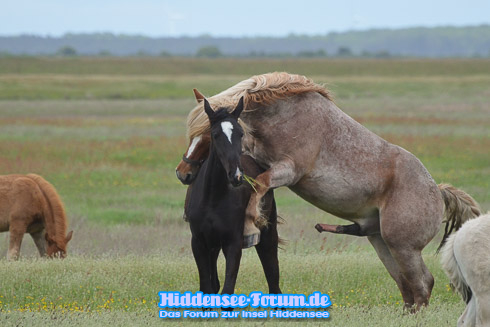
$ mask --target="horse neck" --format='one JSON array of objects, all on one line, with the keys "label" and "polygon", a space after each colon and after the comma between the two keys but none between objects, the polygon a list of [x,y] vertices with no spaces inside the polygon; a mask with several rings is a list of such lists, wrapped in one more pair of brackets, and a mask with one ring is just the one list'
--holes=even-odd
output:
[{"label": "horse neck", "polygon": [[221,162],[216,151],[211,143],[209,156],[207,160],[207,165],[205,173],[204,182],[204,187],[210,191],[205,193],[209,196],[220,196],[222,190],[227,190],[229,186],[229,180],[228,182],[226,171]]},{"label": "horse neck", "polygon": [[64,244],[66,232],[67,227],[65,222],[66,220],[64,212],[57,212],[53,207],[51,203],[47,203],[48,208],[45,212],[45,218],[44,216],[45,226],[46,232],[49,237],[53,239],[58,246]]}]

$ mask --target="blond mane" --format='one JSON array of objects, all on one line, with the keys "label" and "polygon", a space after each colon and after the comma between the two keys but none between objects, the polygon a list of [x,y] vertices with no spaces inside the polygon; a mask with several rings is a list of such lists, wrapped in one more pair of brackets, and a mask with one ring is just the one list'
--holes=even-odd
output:
[{"label": "blond mane", "polygon": [[[309,92],[316,92],[328,99],[332,100],[328,90],[323,86],[315,83],[306,77],[301,75],[289,74],[282,71],[254,76],[241,82],[218,94],[207,99],[214,110],[221,108],[229,108],[229,110],[233,110],[242,96],[244,97],[244,112],[251,111],[263,105],[269,105],[275,101],[299,94]],[[204,111],[203,103],[201,101],[189,114],[187,120],[187,133],[190,140],[209,131],[209,121],[207,116]],[[244,122],[239,120],[246,133],[251,130]]]}]

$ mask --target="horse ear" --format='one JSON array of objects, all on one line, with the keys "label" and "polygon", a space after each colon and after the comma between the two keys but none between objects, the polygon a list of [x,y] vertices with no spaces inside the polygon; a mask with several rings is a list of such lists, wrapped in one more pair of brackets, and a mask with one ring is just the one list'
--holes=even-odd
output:
[{"label": "horse ear", "polygon": [[215,113],[211,107],[208,101],[204,97],[204,109],[210,120],[210,122],[213,118]]},{"label": "horse ear", "polygon": [[202,102],[205,98],[205,96],[196,89],[194,88],[193,90],[195,98],[198,104]]},{"label": "horse ear", "polygon": [[73,233],[73,231],[70,231],[67,235],[65,239],[65,243],[67,243],[71,240]]},{"label": "horse ear", "polygon": [[244,108],[244,97],[242,96],[239,101],[237,105],[232,113],[233,117],[234,116],[237,120]]}]

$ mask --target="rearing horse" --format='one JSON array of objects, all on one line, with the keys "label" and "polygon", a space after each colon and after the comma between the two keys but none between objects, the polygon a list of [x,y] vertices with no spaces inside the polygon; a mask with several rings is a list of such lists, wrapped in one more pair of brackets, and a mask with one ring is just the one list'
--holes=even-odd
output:
[{"label": "rearing horse", "polygon": [[[270,189],[286,186],[305,200],[325,211],[354,223],[348,226],[317,225],[318,230],[341,232],[367,237],[400,290],[406,307],[417,309],[428,304],[434,281],[421,256],[421,251],[438,232],[444,215],[449,224],[456,229],[466,220],[479,214],[478,205],[469,195],[451,186],[438,186],[424,166],[413,154],[398,146],[391,144],[370,131],[339,109],[332,100],[327,90],[303,76],[280,73],[272,73],[252,77],[209,99],[212,105],[234,105],[242,95],[245,100],[245,108],[241,116],[246,133],[243,142],[243,147],[266,171],[257,177],[257,192],[252,195],[247,210],[248,220],[245,227],[245,234],[257,232],[252,223],[258,216],[258,206],[263,195]],[[190,146],[186,157],[199,152],[210,129],[202,104],[203,96],[195,90],[196,99],[199,103],[188,116],[188,127]],[[199,170],[195,166],[191,171],[186,163],[181,162],[177,168],[177,176],[185,183],[190,183]],[[446,230],[444,241],[450,231]]]}]

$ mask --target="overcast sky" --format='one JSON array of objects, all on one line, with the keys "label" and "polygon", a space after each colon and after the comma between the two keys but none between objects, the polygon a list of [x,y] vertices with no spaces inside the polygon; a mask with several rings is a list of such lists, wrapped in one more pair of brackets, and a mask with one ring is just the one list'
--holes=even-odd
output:
[{"label": "overcast sky", "polygon": [[58,36],[68,33],[95,32],[106,32],[155,36],[195,36],[206,34],[217,36],[284,36],[291,33],[315,35],[336,31],[356,30],[372,28],[395,28],[419,26],[441,26],[450,25],[457,26],[490,24],[490,0],[468,0],[464,1],[444,0],[335,0],[309,0],[291,1],[243,0],[239,1],[227,0],[187,0],[176,1],[158,0],[29,0],[4,0],[0,6],[0,35],[32,34]]}]

